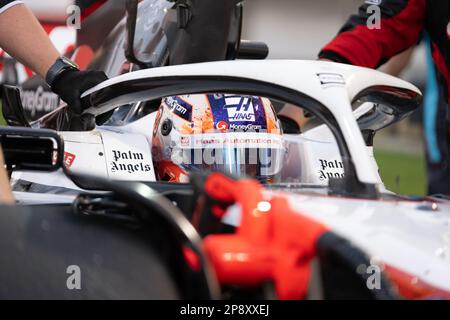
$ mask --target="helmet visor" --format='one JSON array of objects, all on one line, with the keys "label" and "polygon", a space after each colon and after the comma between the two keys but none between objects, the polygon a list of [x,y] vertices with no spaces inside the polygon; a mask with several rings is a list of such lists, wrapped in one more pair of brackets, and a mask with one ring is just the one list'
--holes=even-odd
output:
[{"label": "helmet visor", "polygon": [[184,145],[177,150],[174,150],[172,160],[188,172],[202,170],[217,171],[227,173],[238,176],[247,176],[261,180],[272,179],[280,172],[283,164],[285,152],[282,139],[280,135],[259,133],[249,133],[243,134],[223,133],[221,134],[193,135],[183,137]]}]

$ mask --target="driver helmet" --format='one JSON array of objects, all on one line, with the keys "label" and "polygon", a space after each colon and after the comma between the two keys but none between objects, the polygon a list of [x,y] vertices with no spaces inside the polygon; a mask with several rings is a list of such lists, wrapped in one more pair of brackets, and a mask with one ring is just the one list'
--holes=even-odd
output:
[{"label": "driver helmet", "polygon": [[273,182],[282,167],[285,152],[281,126],[270,100],[264,97],[227,94],[192,94],[186,95],[170,96],[162,99],[157,115],[153,131],[152,142],[152,154],[157,180],[182,183],[187,182],[189,173],[195,171],[219,171],[241,177],[245,176],[255,178],[262,182],[269,183]]}]

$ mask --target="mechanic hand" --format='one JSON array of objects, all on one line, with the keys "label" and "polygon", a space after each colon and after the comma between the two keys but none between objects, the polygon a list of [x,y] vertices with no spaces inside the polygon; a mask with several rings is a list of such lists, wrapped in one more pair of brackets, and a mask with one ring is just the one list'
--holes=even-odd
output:
[{"label": "mechanic hand", "polygon": [[69,109],[75,116],[79,115],[90,106],[88,105],[83,105],[80,97],[82,93],[100,83],[108,79],[105,73],[101,71],[88,71],[66,70],[55,79],[51,86],[52,91],[60,96],[63,101],[67,103]]},{"label": "mechanic hand", "polygon": [[[231,188],[236,188],[238,185],[238,180],[235,178],[222,173],[214,172],[216,173],[205,172],[192,172],[189,177],[191,183],[193,187],[194,193],[193,198],[195,199],[193,203],[191,222],[196,229],[203,237],[209,234],[214,234],[221,233],[223,229],[223,225],[221,221],[227,209],[235,202],[233,198],[229,193],[224,186]],[[215,188],[216,186],[220,186],[220,188]]]},{"label": "mechanic hand", "polygon": [[95,128],[96,123],[94,115],[88,113],[82,114],[76,114],[69,109],[68,106],[64,106],[58,108],[51,112],[45,115],[38,120],[39,127],[59,131],[89,131]]},{"label": "mechanic hand", "polygon": [[300,134],[301,132],[300,126],[299,125],[296,121],[289,117],[282,115],[278,115],[279,120],[280,120],[283,131],[283,133],[288,134]]}]

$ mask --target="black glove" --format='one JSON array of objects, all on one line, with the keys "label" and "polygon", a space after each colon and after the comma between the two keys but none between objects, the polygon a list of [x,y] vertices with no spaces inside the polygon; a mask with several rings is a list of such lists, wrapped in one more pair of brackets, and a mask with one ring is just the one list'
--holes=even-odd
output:
[{"label": "black glove", "polygon": [[301,133],[301,129],[298,123],[294,120],[286,116],[280,115],[278,115],[278,117],[281,123],[283,131],[283,133],[288,134],[299,134]]},{"label": "black glove", "polygon": [[54,93],[58,94],[63,101],[67,103],[70,111],[75,115],[80,115],[87,108],[91,106],[87,105],[83,105],[80,97],[82,93],[100,83],[108,79],[104,72],[100,71],[89,71],[67,70],[57,77],[52,84],[51,88]]},{"label": "black glove", "polygon": [[40,128],[44,128],[59,131],[89,131],[94,129],[96,124],[95,117],[91,114],[85,114],[77,115],[69,110],[67,106],[57,109],[39,119]]}]

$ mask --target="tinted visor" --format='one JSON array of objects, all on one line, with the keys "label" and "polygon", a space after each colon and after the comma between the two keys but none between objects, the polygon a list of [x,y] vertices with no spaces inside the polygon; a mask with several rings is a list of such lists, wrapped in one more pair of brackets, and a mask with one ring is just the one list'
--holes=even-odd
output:
[{"label": "tinted visor", "polygon": [[201,170],[204,171],[215,171],[227,173],[240,177],[251,177],[263,181],[271,179],[280,172],[284,161],[285,151],[282,145],[281,137],[274,135],[264,135],[251,140],[247,140],[241,135],[239,142],[235,143],[220,143],[225,140],[217,141],[205,147],[209,143],[215,140],[207,139],[209,140],[202,139],[204,143],[198,143],[199,140],[194,138],[191,142],[198,147],[190,148],[182,148],[179,165],[188,172]]}]

